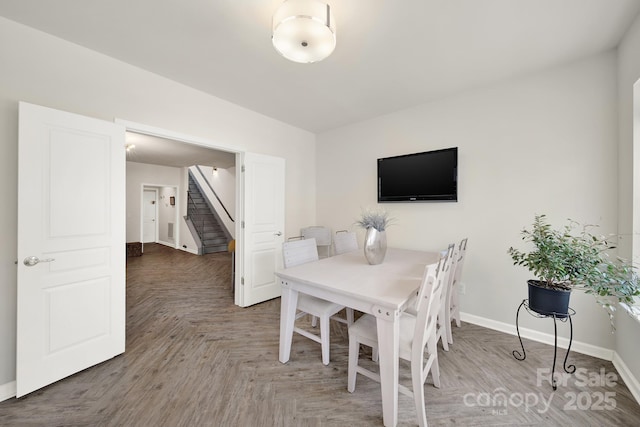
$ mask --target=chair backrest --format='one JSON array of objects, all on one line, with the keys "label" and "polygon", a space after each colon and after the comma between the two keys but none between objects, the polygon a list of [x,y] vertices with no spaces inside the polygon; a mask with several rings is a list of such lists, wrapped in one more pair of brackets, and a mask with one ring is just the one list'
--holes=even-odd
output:
[{"label": "chair backrest", "polygon": [[309,226],[311,227],[302,228],[301,233],[304,238],[307,239],[315,238],[317,246],[324,248],[326,255],[322,255],[328,257],[332,254],[331,253],[332,238],[331,229],[323,226]]},{"label": "chair backrest", "polygon": [[444,278],[445,282],[444,282],[446,286],[451,280],[453,275],[453,271],[456,261],[456,243],[450,243],[446,251],[443,251],[444,255],[443,256],[446,260],[444,266],[443,264],[442,269],[446,275]]},{"label": "chair backrest", "polygon": [[423,301],[419,305],[419,309],[416,315],[416,323],[413,337],[412,356],[412,360],[416,360],[423,351],[429,337],[436,334],[437,320],[442,301],[441,296],[443,291],[445,276],[442,265],[447,261],[443,258],[436,264],[431,264],[426,266],[423,281],[417,298]]},{"label": "chair backrest", "polygon": [[455,267],[452,280],[453,285],[458,284],[460,281],[462,270],[463,265],[466,254],[467,244],[468,238],[463,238],[459,244],[456,249],[456,256]]},{"label": "chair backrest", "polygon": [[319,260],[316,241],[314,238],[299,240],[283,242],[283,255],[284,267],[287,268],[313,261]]},{"label": "chair backrest", "polygon": [[[451,264],[453,257],[453,251],[454,245],[450,245],[446,250],[442,251],[439,261],[435,264],[437,268],[436,275],[442,280],[444,285],[446,286],[448,282],[447,282],[451,268]],[[415,313],[419,312],[425,301],[425,293],[429,291],[424,284],[426,279],[427,269],[425,270],[422,284],[418,291],[418,295],[415,301]],[[446,292],[446,290],[442,292]]]},{"label": "chair backrest", "polygon": [[337,255],[358,250],[358,246],[357,237],[355,232],[350,232],[345,230],[336,232],[334,239],[334,253]]},{"label": "chair backrest", "polygon": [[448,246],[445,257],[446,257],[446,261],[443,267],[443,286],[444,286],[441,297],[442,303],[441,310],[445,310],[446,302],[449,299],[452,287],[454,283],[455,270],[457,262],[457,247],[455,243],[453,243]]},{"label": "chair backrest", "polygon": [[301,228],[301,235],[306,239],[315,238],[317,246],[327,246],[331,245],[332,241],[331,229],[323,226],[309,226],[311,227]]},{"label": "chair backrest", "polygon": [[441,302],[440,309],[442,317],[440,321],[444,321],[444,311],[450,295],[454,277],[454,271],[456,260],[456,243],[450,244],[445,252],[442,268],[438,273],[442,275],[443,285],[443,289],[441,295]]}]

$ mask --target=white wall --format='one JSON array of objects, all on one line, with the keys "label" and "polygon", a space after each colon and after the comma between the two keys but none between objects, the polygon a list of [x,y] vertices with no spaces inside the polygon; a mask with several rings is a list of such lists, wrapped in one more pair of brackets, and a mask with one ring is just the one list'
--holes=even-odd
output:
[{"label": "white wall", "polygon": [[[628,236],[633,233],[633,239],[627,239],[621,255],[627,258],[633,258],[636,263],[640,261],[640,108],[635,109],[637,126],[635,143],[633,136],[634,112],[634,85],[635,83],[636,106],[640,107],[640,83],[636,83],[640,77],[640,15],[629,30],[620,45],[618,51],[618,70],[619,156],[619,226],[620,232]],[[640,324],[620,310],[617,318],[616,351],[634,377],[640,380]]]},{"label": "white wall", "polygon": [[[518,304],[527,296],[526,280],[533,277],[526,269],[513,266],[506,250],[511,246],[520,244],[520,230],[531,223],[536,213],[546,213],[554,224],[563,224],[566,218],[601,224],[603,233],[615,233],[617,225],[617,154],[616,53],[612,51],[570,65],[521,78],[320,134],[317,141],[317,222],[339,230],[351,226],[362,208],[376,205],[376,158],[455,146],[459,147],[459,203],[383,204],[398,221],[387,230],[388,246],[437,250],[468,235],[469,243],[463,278],[467,290],[461,301],[462,312],[513,325]],[[605,312],[595,304],[593,297],[574,291],[571,304],[578,314],[574,319],[574,338],[587,344],[612,349],[614,344]],[[553,323],[521,315],[521,326],[553,334]],[[567,328],[559,328],[565,337]]]},{"label": "white wall", "polygon": [[[178,187],[170,187],[159,187],[158,214],[158,242],[174,247],[176,244],[175,236],[179,229],[180,234],[187,231],[181,227],[184,220],[176,215],[178,206],[175,204],[171,206],[171,197],[173,197],[177,204],[178,191]],[[169,223],[173,223],[174,233],[172,237],[169,236]],[[184,194],[184,192],[180,190],[180,194]]]},{"label": "white wall", "polygon": [[[181,180],[182,168],[153,165],[131,162],[127,162],[126,167],[126,190],[127,194],[126,201],[126,242],[141,242],[141,215],[142,187],[145,185],[156,187],[173,186],[180,188]],[[176,206],[164,206],[165,204],[161,197],[163,193],[166,197],[166,204],[169,205],[169,194],[165,194],[159,190],[159,198],[158,203],[163,207],[172,211],[176,209]],[[163,209],[159,209],[159,215],[168,215]],[[166,229],[164,235],[160,229],[159,238],[163,236],[166,238]],[[171,221],[175,215],[171,214]],[[181,233],[186,232],[181,229]]]},{"label": "white wall", "polygon": [[[211,141],[217,146],[255,152],[284,158],[286,162],[286,233],[291,235],[303,225],[315,222],[315,135],[293,127],[100,54],[5,19],[0,17],[0,57],[2,61],[0,68],[0,180],[5,190],[3,196],[7,206],[17,206],[17,152],[18,102],[23,101],[111,121],[117,118]],[[3,237],[0,241],[0,387],[15,380],[16,281],[17,213],[15,209],[0,209],[0,227],[3,231]]]}]

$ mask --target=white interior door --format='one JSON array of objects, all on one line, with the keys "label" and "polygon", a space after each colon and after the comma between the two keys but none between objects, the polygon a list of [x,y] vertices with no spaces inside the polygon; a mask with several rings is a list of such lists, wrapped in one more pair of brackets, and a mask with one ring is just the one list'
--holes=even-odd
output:
[{"label": "white interior door", "polygon": [[244,210],[244,220],[242,258],[241,264],[240,305],[247,306],[278,297],[281,293],[281,288],[275,277],[275,270],[281,263],[284,226],[284,217],[285,163],[284,159],[275,157],[250,153],[244,153],[244,193],[243,198]]},{"label": "white interior door", "polygon": [[125,344],[125,133],[124,126],[21,102],[19,112],[19,187],[18,210],[17,359],[16,387],[18,397],[124,352]]},{"label": "white interior door", "polygon": [[157,190],[153,189],[144,189],[143,194],[143,207],[142,211],[143,217],[143,232],[142,243],[155,243],[157,240]]}]

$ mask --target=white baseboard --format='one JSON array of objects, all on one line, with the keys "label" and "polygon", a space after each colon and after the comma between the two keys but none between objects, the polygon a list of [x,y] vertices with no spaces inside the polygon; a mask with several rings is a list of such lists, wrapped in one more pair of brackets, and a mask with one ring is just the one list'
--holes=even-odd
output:
[{"label": "white baseboard", "polygon": [[640,405],[640,383],[631,372],[627,366],[617,353],[614,353],[613,364],[616,369],[627,387],[631,392],[635,399]]},{"label": "white baseboard", "polygon": [[8,383],[0,385],[0,402],[7,400],[16,396],[16,383],[17,382],[13,381]]},{"label": "white baseboard", "polygon": [[176,249],[180,250],[197,255],[198,255],[198,250],[196,249],[187,248],[179,247],[173,242],[167,242],[159,240],[154,243],[160,244],[175,249]]},{"label": "white baseboard", "polygon": [[[517,333],[515,325],[497,321],[465,313],[461,313],[461,320],[470,323],[516,336]],[[614,352],[613,350],[600,347],[573,340],[571,347],[571,351],[610,361],[614,359]],[[554,336],[550,334],[544,333],[526,328],[520,327],[520,333],[521,337],[546,344],[554,345]],[[558,348],[567,349],[569,342],[568,338],[558,337]]]},{"label": "white baseboard", "polygon": [[[638,403],[640,404],[640,383],[628,368],[624,362],[615,351],[608,349],[580,342],[573,340],[571,350],[572,351],[612,362],[618,373]],[[461,313],[461,320],[470,323],[516,336],[517,336],[516,325],[496,321],[465,313]],[[553,345],[555,336],[525,328],[520,328],[520,333],[521,337],[546,344]],[[559,337],[558,340],[558,347],[566,349],[568,346],[568,339]]]},{"label": "white baseboard", "polygon": [[199,255],[197,249],[185,248],[177,248],[179,249],[186,252],[196,255]]}]

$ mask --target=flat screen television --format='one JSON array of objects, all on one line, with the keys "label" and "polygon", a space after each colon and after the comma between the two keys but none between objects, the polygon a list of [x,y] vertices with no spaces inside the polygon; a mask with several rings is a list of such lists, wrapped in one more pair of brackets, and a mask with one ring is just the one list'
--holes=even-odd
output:
[{"label": "flat screen television", "polygon": [[417,202],[440,201],[457,201],[457,147],[377,159],[378,191],[378,202]]}]

